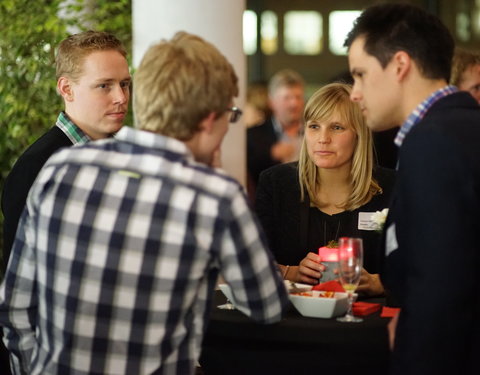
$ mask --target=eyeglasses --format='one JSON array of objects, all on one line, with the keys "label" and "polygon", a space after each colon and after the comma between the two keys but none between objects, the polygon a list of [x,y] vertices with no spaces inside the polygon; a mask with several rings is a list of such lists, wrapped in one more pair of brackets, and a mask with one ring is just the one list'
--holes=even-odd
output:
[{"label": "eyeglasses", "polygon": [[230,123],[236,123],[239,119],[241,116],[243,112],[237,107],[230,107],[232,108],[227,108],[227,112],[228,111],[232,112],[230,119]]}]

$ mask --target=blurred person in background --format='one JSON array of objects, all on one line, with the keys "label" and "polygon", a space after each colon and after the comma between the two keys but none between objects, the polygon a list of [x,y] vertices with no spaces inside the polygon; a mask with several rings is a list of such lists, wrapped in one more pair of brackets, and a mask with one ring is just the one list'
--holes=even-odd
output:
[{"label": "blurred person in background", "polygon": [[268,89],[265,83],[256,82],[249,85],[247,91],[247,96],[245,106],[243,113],[244,121],[247,128],[258,125],[265,122],[266,119],[270,117],[272,112],[270,106],[268,94]]},{"label": "blurred person in background", "polygon": [[457,86],[459,90],[468,91],[477,101],[480,105],[480,53],[477,51],[470,51],[458,48],[455,51],[452,63],[452,70],[450,82],[453,85]]},{"label": "blurred person in background", "polygon": [[269,99],[272,115],[264,123],[247,129],[247,170],[253,186],[257,185],[259,176],[262,171],[276,164],[298,160],[302,135],[302,113],[304,106],[305,84],[303,78],[293,70],[286,69],[278,72],[271,78],[268,88]]}]

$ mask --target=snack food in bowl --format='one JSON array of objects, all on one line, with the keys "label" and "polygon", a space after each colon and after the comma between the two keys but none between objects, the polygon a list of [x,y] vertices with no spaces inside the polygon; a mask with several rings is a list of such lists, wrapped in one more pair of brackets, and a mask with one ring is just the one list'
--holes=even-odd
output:
[{"label": "snack food in bowl", "polygon": [[312,290],[312,291],[300,293],[290,293],[289,295],[292,303],[301,315],[308,317],[326,318],[330,318],[342,315],[347,311],[348,305],[347,293],[318,291]]},{"label": "snack food in bowl", "polygon": [[[312,285],[290,282],[292,281],[285,280],[285,286],[289,292],[299,291],[303,292],[304,291],[309,291],[311,290],[313,286]],[[235,300],[233,296],[232,291],[229,285],[225,283],[219,283],[218,287],[229,301],[235,306],[236,304]]]}]

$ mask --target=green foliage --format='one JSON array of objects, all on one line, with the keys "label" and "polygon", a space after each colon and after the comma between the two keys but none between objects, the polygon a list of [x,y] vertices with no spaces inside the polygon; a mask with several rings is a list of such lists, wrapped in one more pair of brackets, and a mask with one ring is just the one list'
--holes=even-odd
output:
[{"label": "green foliage", "polygon": [[[59,0],[0,0],[0,23],[1,27],[0,50],[0,188],[15,161],[25,148],[47,130],[54,125],[58,113],[63,107],[63,102],[56,92],[56,85],[54,59],[55,48],[62,39],[72,33],[88,29],[93,29],[112,32],[125,44],[131,57],[131,0],[73,0],[69,1]],[[0,248],[3,249],[3,216],[0,214]],[[68,16],[58,16],[64,14]]]}]

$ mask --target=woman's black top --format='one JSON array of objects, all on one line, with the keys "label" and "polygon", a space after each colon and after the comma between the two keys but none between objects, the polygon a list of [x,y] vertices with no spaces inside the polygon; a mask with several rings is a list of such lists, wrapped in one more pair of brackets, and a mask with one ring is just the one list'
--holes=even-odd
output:
[{"label": "woman's black top", "polygon": [[318,253],[318,248],[325,245],[331,240],[336,240],[344,236],[362,238],[364,246],[364,268],[371,273],[379,273],[382,255],[379,250],[379,244],[381,233],[374,230],[365,230],[359,229],[358,220],[360,212],[372,213],[388,208],[395,177],[395,170],[378,167],[374,169],[373,176],[384,192],[374,196],[368,203],[353,211],[346,211],[332,215],[327,214],[314,207],[309,207],[308,194],[304,194],[308,201],[300,202],[300,187],[298,177],[297,162],[275,166],[265,171],[261,174],[256,193],[255,209],[265,232],[271,250],[279,264],[290,265],[298,265],[308,252]]}]

